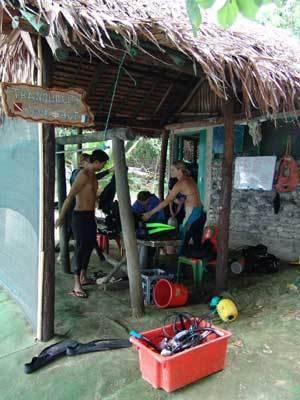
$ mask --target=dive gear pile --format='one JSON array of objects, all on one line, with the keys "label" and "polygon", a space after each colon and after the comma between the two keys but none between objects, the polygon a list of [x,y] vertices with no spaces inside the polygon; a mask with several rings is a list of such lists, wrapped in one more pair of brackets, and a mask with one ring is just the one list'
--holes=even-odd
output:
[{"label": "dive gear pile", "polygon": [[[224,335],[220,331],[213,327],[209,319],[209,314],[204,317],[196,317],[189,313],[184,312],[182,313],[175,313],[169,314],[165,320],[162,337],[161,337],[158,345],[136,331],[131,331],[130,335],[144,342],[148,345],[155,351],[165,357],[173,355],[196,346],[205,342],[206,342],[209,335],[213,334],[218,337]],[[166,322],[172,320],[173,320],[172,325],[172,332],[168,331],[167,330]]]}]

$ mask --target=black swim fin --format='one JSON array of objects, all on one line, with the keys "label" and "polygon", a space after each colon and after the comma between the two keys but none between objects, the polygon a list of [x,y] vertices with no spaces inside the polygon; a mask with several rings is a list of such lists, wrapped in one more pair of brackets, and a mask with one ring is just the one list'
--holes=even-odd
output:
[{"label": "black swim fin", "polygon": [[86,353],[100,351],[110,350],[131,347],[131,342],[126,339],[103,339],[99,340],[95,340],[85,344],[81,343],[76,343],[67,347],[66,354],[69,356],[73,356]]},{"label": "black swim fin", "polygon": [[50,363],[54,361],[61,356],[66,355],[66,351],[68,346],[75,346],[78,342],[71,340],[66,340],[59,342],[49,346],[42,351],[38,356],[32,358],[32,362],[24,364],[24,373],[29,374],[37,370],[45,365]]}]

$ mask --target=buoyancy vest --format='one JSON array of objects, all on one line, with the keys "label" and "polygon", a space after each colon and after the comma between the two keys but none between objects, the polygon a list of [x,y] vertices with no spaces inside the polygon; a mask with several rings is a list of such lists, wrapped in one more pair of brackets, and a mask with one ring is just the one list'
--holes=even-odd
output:
[{"label": "buoyancy vest", "polygon": [[277,191],[281,193],[286,192],[290,192],[296,189],[299,182],[299,176],[298,167],[296,162],[290,153],[291,151],[291,136],[288,137],[286,153],[281,159],[279,163],[278,171],[275,180],[275,184],[274,186]]}]

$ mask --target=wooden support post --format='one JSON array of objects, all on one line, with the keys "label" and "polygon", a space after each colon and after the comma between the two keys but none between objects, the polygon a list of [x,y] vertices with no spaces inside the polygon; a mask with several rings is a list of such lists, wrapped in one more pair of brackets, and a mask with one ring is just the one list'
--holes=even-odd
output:
[{"label": "wooden support post", "polygon": [[[56,152],[61,152],[56,155],[56,162],[57,184],[57,189],[59,212],[66,198],[66,187],[65,164],[64,145],[56,144]],[[62,266],[63,272],[67,273],[71,272],[70,264],[69,245],[69,233],[71,220],[70,222],[69,214],[65,222],[60,229],[59,235],[60,253],[60,261]]]},{"label": "wooden support post", "polygon": [[228,263],[228,247],[229,239],[230,217],[231,208],[232,186],[233,162],[233,153],[234,137],[233,133],[234,125],[233,112],[234,108],[234,104],[232,100],[227,100],[223,105],[223,111],[225,124],[224,125],[224,155],[222,171],[222,184],[220,202],[219,227],[220,231],[217,249],[217,253],[216,286],[217,290],[221,292],[227,289]]},{"label": "wooden support post", "polygon": [[[79,167],[79,163],[80,157],[82,153],[82,143],[78,143],[77,146],[76,159],[76,163],[78,169]],[[78,128],[78,135],[82,135],[83,134],[83,130],[82,128]]]},{"label": "wooden support post", "polygon": [[124,141],[118,138],[112,138],[112,147],[115,169],[117,194],[119,203],[121,223],[122,225],[122,233],[125,247],[128,270],[129,283],[130,287],[130,295],[132,311],[133,316],[137,318],[141,317],[144,312],[144,304],[142,286],[141,275],[139,266],[137,246],[133,217],[130,204],[131,205],[126,165]]},{"label": "wooden support post", "polygon": [[166,167],[167,153],[168,147],[169,133],[170,132],[165,130],[162,135],[161,152],[160,162],[159,177],[159,197],[162,202],[164,199],[164,189],[165,177]]},{"label": "wooden support post", "polygon": [[[55,291],[55,254],[54,231],[54,199],[55,177],[55,130],[54,125],[43,124],[40,139],[41,159],[40,172],[41,176],[40,183],[40,190],[42,194],[42,204],[40,204],[42,212],[41,218],[40,233],[41,240],[40,247],[41,254],[39,267],[40,279],[40,301],[38,338],[43,341],[49,341],[54,335],[54,313]],[[41,76],[40,81],[44,87],[50,87],[53,68],[53,58],[50,49],[43,39],[39,38],[38,51],[41,70]]]}]

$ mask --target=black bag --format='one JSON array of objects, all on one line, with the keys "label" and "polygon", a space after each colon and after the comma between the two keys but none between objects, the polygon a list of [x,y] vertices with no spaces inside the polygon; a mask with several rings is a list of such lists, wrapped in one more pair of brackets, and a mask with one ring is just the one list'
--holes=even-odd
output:
[{"label": "black bag", "polygon": [[217,256],[217,253],[214,246],[210,240],[206,239],[202,244],[201,246],[189,246],[185,249],[184,254],[186,256],[192,258],[201,259],[207,261],[205,262],[210,262],[216,260]]},{"label": "black bag", "polygon": [[116,186],[115,175],[113,175],[110,182],[108,184],[103,190],[100,195],[99,198],[98,204],[98,208],[102,210],[105,214],[109,214],[114,201],[114,199],[116,192]]},{"label": "black bag", "polygon": [[255,246],[250,246],[243,249],[243,256],[245,257],[246,271],[253,271],[270,273],[279,272],[279,259],[275,256],[269,253],[267,247],[261,244]]}]

